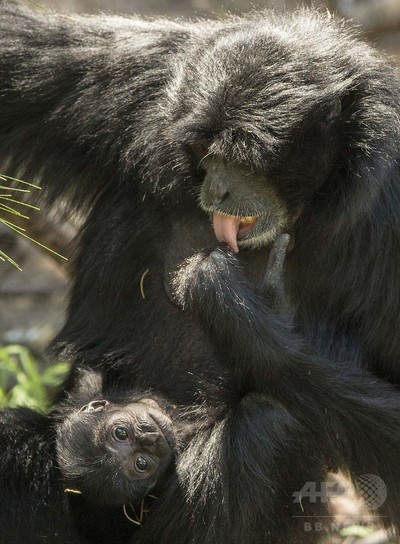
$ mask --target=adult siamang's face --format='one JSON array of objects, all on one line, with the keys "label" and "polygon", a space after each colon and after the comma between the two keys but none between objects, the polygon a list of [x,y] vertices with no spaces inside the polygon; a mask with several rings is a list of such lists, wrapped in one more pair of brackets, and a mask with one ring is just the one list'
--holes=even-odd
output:
[{"label": "adult siamang's face", "polygon": [[88,499],[104,503],[115,504],[138,501],[145,497],[165,471],[172,457],[173,441],[171,422],[154,401],[147,399],[122,406],[110,403],[105,400],[95,400],[84,406],[78,411],[67,417],[58,429],[57,448],[59,463],[67,487],[80,492]]},{"label": "adult siamang's face", "polygon": [[255,248],[267,245],[280,233],[291,229],[313,196],[340,164],[338,159],[339,146],[343,144],[341,115],[342,103],[339,93],[334,90],[334,76],[318,64],[318,59],[303,54],[300,45],[259,28],[252,32],[252,48],[249,47],[248,36],[233,32],[227,37],[223,35],[216,40],[212,51],[194,51],[193,59],[180,66],[168,96],[169,106],[172,112],[169,136],[182,151],[182,157],[177,159],[176,172],[182,164],[190,164],[191,171],[186,179],[191,178],[200,206],[212,219],[216,238],[227,242],[236,251],[241,247]]}]

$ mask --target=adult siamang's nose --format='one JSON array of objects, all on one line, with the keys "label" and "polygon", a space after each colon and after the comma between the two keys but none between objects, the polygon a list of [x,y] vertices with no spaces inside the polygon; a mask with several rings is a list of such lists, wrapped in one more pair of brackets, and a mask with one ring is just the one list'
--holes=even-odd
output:
[{"label": "adult siamang's nose", "polygon": [[218,176],[211,180],[209,191],[211,199],[214,205],[220,204],[226,199],[229,194],[228,185],[227,181]]}]

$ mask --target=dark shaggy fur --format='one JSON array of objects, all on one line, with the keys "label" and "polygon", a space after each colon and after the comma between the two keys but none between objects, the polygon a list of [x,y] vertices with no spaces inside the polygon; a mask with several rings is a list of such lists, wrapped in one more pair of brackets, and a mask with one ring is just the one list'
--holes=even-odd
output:
[{"label": "dark shaggy fur", "polygon": [[[324,503],[294,503],[292,495],[308,481],[321,482],[328,467],[380,475],[388,486],[388,497],[380,512],[384,523],[399,526],[400,476],[397,459],[400,443],[400,394],[386,382],[400,383],[398,330],[400,293],[400,190],[399,179],[400,105],[399,82],[391,65],[342,25],[321,14],[304,11],[283,18],[267,13],[219,22],[178,23],[103,16],[95,17],[61,16],[5,5],[0,10],[0,149],[6,174],[39,178],[51,200],[66,198],[71,207],[92,206],[82,232],[68,319],[55,344],[74,360],[76,370],[84,364],[105,371],[104,395],[115,386],[152,388],[183,408],[180,414],[194,434],[182,451],[177,468],[134,542],[142,543],[317,543],[319,534],[304,532],[304,519],[326,514]],[[172,303],[171,277],[183,260],[216,243],[207,214],[197,205],[205,174],[200,166],[205,156],[219,160],[226,172],[236,162],[245,187],[258,187],[260,177],[272,191],[276,216],[290,218],[274,231],[290,230],[295,244],[284,265],[294,320],[272,313],[260,292],[268,250],[260,246],[241,250],[238,257],[244,277],[228,254],[187,270],[189,284],[179,275],[178,302],[200,318],[200,324]],[[244,210],[225,209],[227,214],[256,215],[257,192]],[[202,406],[201,428],[194,432],[193,406]],[[65,387],[69,390],[77,379],[74,371]]]},{"label": "dark shaggy fur", "polygon": [[1,413],[0,424],[0,453],[1,457],[0,472],[0,483],[2,495],[0,517],[0,543],[5,544],[12,542],[34,544],[48,540],[57,544],[77,544],[85,541],[81,539],[70,514],[70,506],[67,496],[64,492],[65,487],[55,461],[55,435],[49,418],[30,409],[5,410]]},{"label": "dark shaggy fur", "polygon": [[[102,379],[100,373],[80,369],[79,380],[64,402],[48,416],[25,408],[3,410],[0,419],[0,481],[2,493],[0,517],[0,544],[13,543],[34,544],[48,542],[56,544],[84,544],[88,542],[111,544],[127,541],[139,526],[127,518],[123,508],[133,520],[139,521],[143,498],[151,502],[147,497],[150,491],[157,494],[168,471],[175,447],[175,437],[166,413],[169,409],[164,400],[146,391],[133,390],[129,393],[115,389],[100,399]],[[148,459],[150,471],[137,472],[134,467],[138,455]],[[130,434],[127,441],[115,441],[114,430],[122,427]],[[175,427],[177,438],[186,440],[184,429],[177,420]]]}]

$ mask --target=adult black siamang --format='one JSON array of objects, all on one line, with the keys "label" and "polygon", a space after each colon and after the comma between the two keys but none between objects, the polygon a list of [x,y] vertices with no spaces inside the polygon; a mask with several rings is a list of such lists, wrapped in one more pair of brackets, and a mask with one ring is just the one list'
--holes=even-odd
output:
[{"label": "adult black siamang", "polygon": [[[308,481],[321,482],[327,468],[345,468],[354,476],[363,472],[381,476],[389,491],[380,513],[385,524],[399,526],[400,476],[397,460],[400,443],[400,396],[395,387],[400,381],[398,326],[400,245],[400,85],[392,64],[363,42],[344,24],[311,10],[280,17],[269,12],[221,21],[186,23],[104,16],[63,16],[2,4],[0,14],[0,149],[8,175],[40,178],[51,202],[61,198],[74,209],[90,208],[82,233],[67,321],[56,341],[57,348],[76,362],[65,389],[73,389],[81,365],[104,371],[102,399],[115,387],[152,389],[181,407],[179,419],[194,431],[179,455],[176,468],[134,541],[141,543],[317,543],[319,534],[304,531],[304,523],[325,514],[325,505],[304,500],[297,504],[292,497]],[[291,242],[284,268],[291,311],[274,313],[266,303],[262,285],[271,243],[282,232],[290,232]],[[237,256],[222,252],[194,258],[177,274],[178,265],[206,247],[214,248],[217,240],[226,242]],[[180,309],[181,305],[201,319],[193,319]]]}]

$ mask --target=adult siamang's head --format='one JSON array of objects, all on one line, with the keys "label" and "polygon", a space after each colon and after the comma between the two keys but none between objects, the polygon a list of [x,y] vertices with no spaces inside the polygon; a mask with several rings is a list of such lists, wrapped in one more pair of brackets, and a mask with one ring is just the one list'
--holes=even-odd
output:
[{"label": "adult siamang's head", "polygon": [[57,428],[57,451],[59,465],[67,487],[82,493],[87,499],[106,504],[121,504],[142,500],[155,485],[165,471],[172,458],[174,443],[170,419],[162,412],[154,400],[146,399],[120,406],[104,400],[94,400],[68,416]]},{"label": "adult siamang's head", "polygon": [[[367,45],[355,38],[351,32],[325,15],[304,11],[291,18],[271,14],[232,21],[223,28],[216,26],[212,34],[195,43],[176,64],[174,74],[167,86],[159,123],[154,126],[158,145],[149,137],[153,152],[148,151],[151,181],[156,180],[154,164],[158,164],[158,188],[184,187],[197,197],[201,208],[212,217],[216,238],[227,241],[234,251],[241,247],[257,248],[269,244],[280,232],[289,231],[317,200],[320,211],[329,202],[329,209],[356,219],[360,206],[366,210],[384,172],[377,162],[384,156],[391,156],[399,134],[396,94],[390,67]],[[364,198],[356,198],[361,187]],[[339,204],[344,197],[347,207]]]}]

